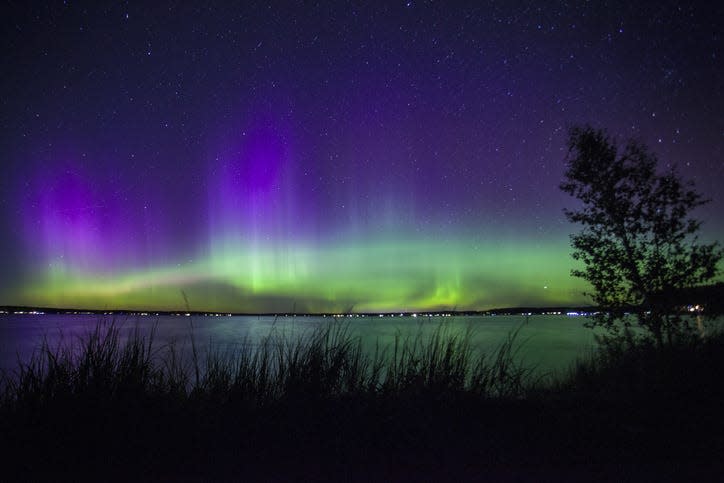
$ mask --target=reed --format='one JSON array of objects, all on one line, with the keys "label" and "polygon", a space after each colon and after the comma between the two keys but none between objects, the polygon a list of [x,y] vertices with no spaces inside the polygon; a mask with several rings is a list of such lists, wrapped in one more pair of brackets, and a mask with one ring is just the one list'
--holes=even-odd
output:
[{"label": "reed", "polygon": [[32,357],[0,376],[0,441],[5,447],[5,480],[181,480],[186,481],[268,479],[274,471],[288,479],[314,474],[323,464],[333,464],[324,473],[333,481],[349,479],[353,467],[363,481],[389,478],[386,468],[415,468],[420,479],[446,480],[455,469],[462,479],[475,479],[482,465],[537,468],[541,465],[626,464],[683,458],[687,461],[720,454],[723,424],[719,405],[724,393],[718,379],[724,368],[724,337],[721,333],[679,341],[663,351],[644,340],[614,341],[577,363],[568,373],[542,382],[519,358],[521,343],[518,330],[511,331],[494,352],[482,355],[472,343],[473,328],[456,332],[447,324],[411,335],[397,334],[390,346],[365,347],[348,323],[330,323],[294,337],[274,329],[260,341],[247,340],[232,350],[203,350],[156,343],[153,330],[146,334],[137,329],[124,337],[119,325],[101,322],[88,334],[52,345],[44,339]]},{"label": "reed", "polygon": [[157,347],[154,343],[154,330],[146,336],[137,328],[124,340],[116,322],[104,322],[76,340],[66,340],[53,347],[46,339],[27,361],[19,361],[16,369],[4,375],[2,401],[5,407],[36,408],[75,398],[86,398],[98,401],[121,401],[171,398],[184,402],[262,406],[284,399],[318,399],[355,396],[374,397],[391,397],[404,393],[439,392],[468,392],[485,397],[521,397],[530,373],[516,359],[516,331],[512,332],[493,354],[479,354],[471,344],[472,328],[458,334],[442,323],[427,337],[421,330],[414,336],[397,335],[391,347],[377,347],[371,353],[364,351],[361,339],[344,323],[332,323],[295,338],[273,331],[255,345],[247,339],[234,351],[213,350],[201,356],[192,337],[191,357],[173,344]]}]

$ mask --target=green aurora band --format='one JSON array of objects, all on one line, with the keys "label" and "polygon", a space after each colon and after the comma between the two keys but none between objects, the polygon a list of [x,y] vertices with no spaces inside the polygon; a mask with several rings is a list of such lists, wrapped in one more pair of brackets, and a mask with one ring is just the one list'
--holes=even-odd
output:
[{"label": "green aurora band", "polygon": [[338,243],[252,246],[231,239],[214,243],[208,256],[180,263],[123,273],[103,274],[81,271],[60,262],[38,269],[34,277],[15,297],[26,305],[83,308],[150,310],[179,310],[185,308],[184,293],[192,310],[257,313],[278,312],[369,312],[447,310],[479,310],[508,306],[548,306],[585,303],[582,283],[570,276],[571,261],[567,244],[562,239],[540,242],[497,239],[485,242],[459,239],[435,240],[409,237],[405,239],[352,240]]}]

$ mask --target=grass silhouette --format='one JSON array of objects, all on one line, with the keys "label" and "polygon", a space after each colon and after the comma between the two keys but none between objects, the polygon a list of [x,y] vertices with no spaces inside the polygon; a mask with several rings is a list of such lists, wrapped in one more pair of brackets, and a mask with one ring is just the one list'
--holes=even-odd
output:
[{"label": "grass silhouette", "polygon": [[11,480],[170,480],[193,481],[255,479],[365,480],[374,479],[539,479],[548,475],[595,479],[591,467],[607,478],[625,474],[690,476],[692,471],[708,471],[718,464],[724,427],[720,404],[724,395],[719,378],[724,368],[724,337],[721,332],[679,341],[664,352],[644,340],[611,343],[573,366],[568,374],[544,381],[518,361],[518,331],[512,331],[492,354],[479,354],[472,345],[472,329],[456,333],[443,323],[430,334],[398,335],[389,346],[366,350],[346,323],[331,323],[294,338],[274,330],[255,345],[249,341],[230,351],[212,350],[202,353],[193,344],[190,357],[175,344],[156,345],[153,331],[145,335],[137,328],[125,339],[116,323],[99,324],[83,337],[52,346],[46,339],[30,359],[3,375],[0,390],[0,432],[5,450],[5,476]]}]

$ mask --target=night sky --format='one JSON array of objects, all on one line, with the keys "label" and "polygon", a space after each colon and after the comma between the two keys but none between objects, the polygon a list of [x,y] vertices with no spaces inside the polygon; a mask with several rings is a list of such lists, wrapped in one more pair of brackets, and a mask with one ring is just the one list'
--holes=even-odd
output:
[{"label": "night sky", "polygon": [[673,164],[713,202],[699,211],[705,239],[724,239],[724,52],[722,48],[724,9],[701,2],[474,2],[472,7],[443,2],[355,2],[250,4],[226,9],[192,5],[199,2],[120,2],[101,7],[95,2],[12,2],[3,6],[0,90],[0,303],[111,309],[182,309],[184,291],[192,310],[270,312],[483,309],[503,306],[585,303],[583,282],[572,278],[568,234],[578,229],[565,220],[562,209],[576,204],[558,189],[565,167],[567,128],[581,122],[604,128],[619,139],[638,138],[658,154],[662,168]]}]

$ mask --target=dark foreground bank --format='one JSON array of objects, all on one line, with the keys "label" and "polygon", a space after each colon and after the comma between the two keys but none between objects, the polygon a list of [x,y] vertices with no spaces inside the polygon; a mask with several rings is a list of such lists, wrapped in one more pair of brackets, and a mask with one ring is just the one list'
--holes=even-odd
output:
[{"label": "dark foreground bank", "polygon": [[354,481],[481,481],[681,480],[721,478],[724,449],[724,383],[724,337],[717,333],[706,338],[690,337],[662,349],[641,342],[612,344],[556,380],[540,380],[514,362],[514,334],[493,355],[476,355],[469,343],[469,334],[451,334],[443,326],[429,339],[409,337],[374,355],[365,354],[342,325],[326,326],[303,340],[287,341],[271,336],[262,344],[235,352],[181,360],[173,347],[157,348],[141,335],[122,343],[115,326],[100,326],[75,347],[42,347],[34,359],[3,377],[0,413],[4,481],[244,481],[253,480]]}]

